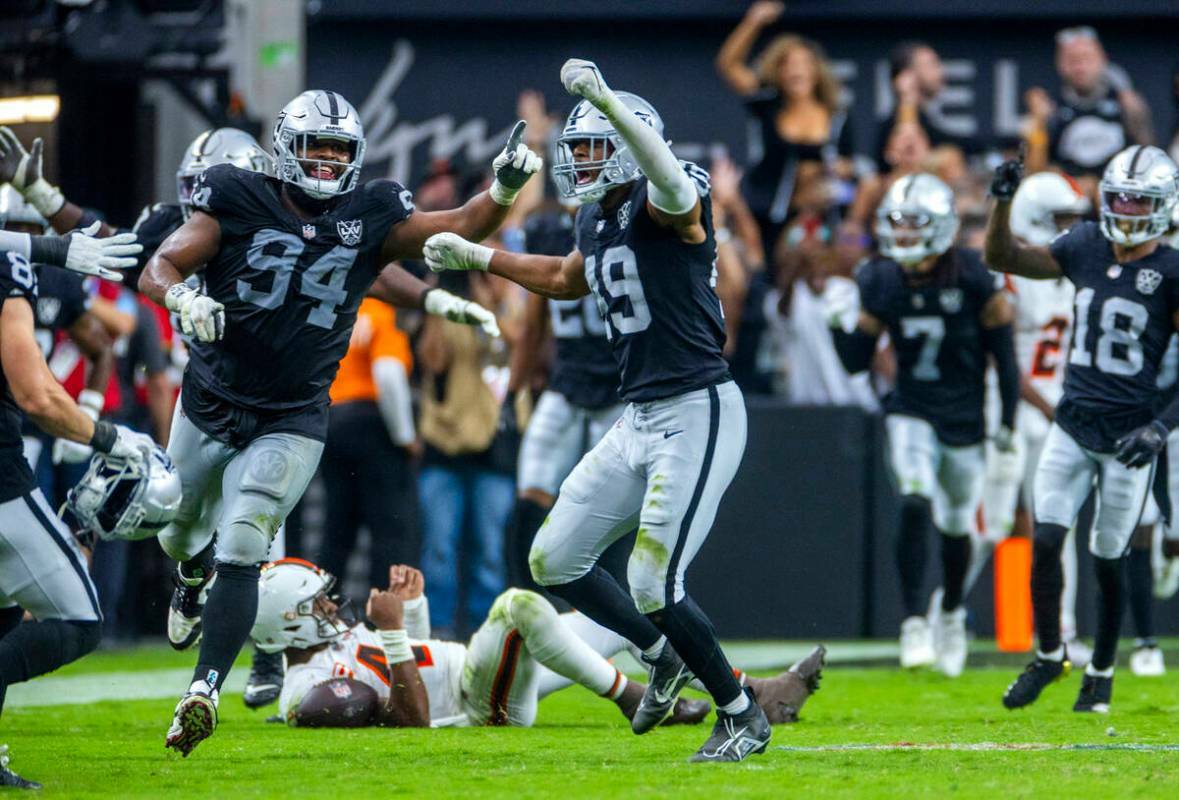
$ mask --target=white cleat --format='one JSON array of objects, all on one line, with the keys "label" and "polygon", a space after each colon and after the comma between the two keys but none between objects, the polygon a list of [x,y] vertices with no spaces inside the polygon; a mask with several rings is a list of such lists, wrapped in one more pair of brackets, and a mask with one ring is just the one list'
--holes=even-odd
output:
[{"label": "white cleat", "polygon": [[933,645],[931,629],[925,617],[913,616],[904,620],[901,625],[900,648],[900,664],[902,668],[909,669],[932,665],[935,660],[935,653]]},{"label": "white cleat", "polygon": [[1064,641],[1067,657],[1074,669],[1083,669],[1090,663],[1092,656],[1092,649],[1082,641],[1076,638],[1071,638]]},{"label": "white cleat", "polygon": [[943,611],[940,616],[938,625],[934,628],[934,641],[936,656],[936,669],[951,678],[959,677],[964,669],[968,649],[965,622],[966,618],[966,608],[961,606],[953,611]]},{"label": "white cleat", "polygon": [[1135,648],[1130,657],[1130,668],[1133,675],[1140,677],[1162,677],[1166,672],[1163,653],[1157,645],[1143,645]]}]

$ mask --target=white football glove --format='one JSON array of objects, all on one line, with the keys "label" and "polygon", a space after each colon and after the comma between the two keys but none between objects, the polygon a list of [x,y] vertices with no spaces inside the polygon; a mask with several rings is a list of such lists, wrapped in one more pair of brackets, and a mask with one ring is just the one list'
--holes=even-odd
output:
[{"label": "white football glove", "polygon": [[113,457],[131,461],[139,461],[147,458],[155,446],[155,442],[150,435],[134,431],[124,425],[116,425],[116,440],[109,453]]},{"label": "white football glove", "polygon": [[987,454],[987,480],[991,483],[1015,485],[1021,482],[1023,475],[1023,453],[1017,438],[1012,430],[1004,426],[999,428],[991,440],[992,449]]},{"label": "white football glove", "polygon": [[441,272],[449,270],[465,271],[474,270],[487,271],[493,253],[493,249],[467,240],[456,234],[447,232],[432,235],[424,242],[423,253],[426,264],[433,272]]},{"label": "white football glove", "polygon": [[[85,462],[92,456],[93,450],[90,445],[58,437],[54,442],[51,454],[52,464],[73,464]],[[104,394],[91,389],[83,389],[78,398],[79,409],[97,423],[105,402]]]},{"label": "white football glove", "polygon": [[474,302],[465,300],[444,290],[434,288],[426,293],[423,306],[427,313],[443,317],[453,322],[471,325],[478,325],[490,336],[499,338],[500,332],[495,317],[491,312]]},{"label": "white football glove", "polygon": [[489,190],[489,194],[496,203],[505,206],[510,206],[520,190],[530,178],[543,167],[543,159],[521,142],[527,124],[523,119],[515,124],[504,149],[493,161],[493,168],[495,179]]},{"label": "white football glove", "polygon": [[65,199],[59,189],[43,179],[43,140],[39,137],[34,140],[30,150],[26,151],[19,139],[9,127],[0,127],[0,182],[10,182],[44,217],[49,218],[57,214],[65,204]]},{"label": "white football glove", "polygon": [[591,61],[574,58],[566,60],[561,69],[560,76],[562,84],[569,94],[581,97],[587,100],[597,108],[610,93],[610,89],[605,82],[598,67]]},{"label": "white football glove", "polygon": [[97,276],[112,281],[122,281],[124,275],[113,270],[133,268],[138,263],[134,256],[143,251],[135,233],[122,233],[103,238],[94,238],[93,234],[99,230],[101,223],[96,221],[86,229],[68,234],[68,245],[65,266],[69,270],[85,274]]},{"label": "white football glove", "polygon": [[854,281],[843,278],[833,278],[828,280],[821,298],[829,327],[842,330],[846,333],[851,333],[858,325],[861,306],[858,288]]},{"label": "white football glove", "polygon": [[165,295],[165,305],[167,309],[178,314],[182,333],[203,342],[213,342],[221,339],[224,335],[225,321],[224,306],[206,295],[183,283],[176,283],[169,288]]}]

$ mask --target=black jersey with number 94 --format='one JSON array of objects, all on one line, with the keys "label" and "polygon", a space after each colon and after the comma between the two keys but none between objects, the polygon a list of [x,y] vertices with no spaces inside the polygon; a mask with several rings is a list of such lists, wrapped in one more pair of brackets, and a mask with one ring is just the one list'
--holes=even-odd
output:
[{"label": "black jersey with number 94", "polygon": [[407,218],[413,209],[410,193],[394,181],[376,180],[361,185],[320,216],[306,222],[289,210],[280,199],[281,182],[268,176],[227,165],[212,166],[199,178],[193,194],[193,205],[218,219],[221,231],[220,252],[205,268],[206,293],[225,306],[226,326],[223,340],[210,343],[194,342],[186,377],[205,390],[236,405],[259,412],[284,412],[326,403],[328,390],[347,347],[359,304],[384,265],[380,250],[391,226]]}]

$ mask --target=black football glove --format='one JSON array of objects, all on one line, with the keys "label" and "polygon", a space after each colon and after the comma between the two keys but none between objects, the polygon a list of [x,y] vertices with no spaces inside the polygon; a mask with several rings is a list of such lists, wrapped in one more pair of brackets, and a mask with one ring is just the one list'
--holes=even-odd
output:
[{"label": "black football glove", "polygon": [[995,170],[990,190],[991,195],[1000,200],[1009,200],[1015,195],[1023,176],[1024,166],[1022,158],[1003,161]]},{"label": "black football glove", "polygon": [[1139,468],[1150,464],[1164,447],[1168,436],[1168,430],[1164,424],[1156,420],[1135,430],[1118,440],[1116,444],[1116,457],[1118,461],[1131,468]]}]

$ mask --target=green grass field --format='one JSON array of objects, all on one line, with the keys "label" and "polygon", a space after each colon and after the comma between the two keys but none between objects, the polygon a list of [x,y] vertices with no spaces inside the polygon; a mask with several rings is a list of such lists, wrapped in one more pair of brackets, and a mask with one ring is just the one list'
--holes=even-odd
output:
[{"label": "green grass field", "polygon": [[[235,693],[222,697],[220,729],[186,760],[164,750],[163,741],[175,699],[107,701],[70,705],[12,705],[4,711],[0,741],[10,744],[18,773],[45,783],[45,797],[249,798],[256,797],[606,797],[776,797],[869,798],[1174,797],[1179,790],[1179,743],[1179,683],[1172,678],[1137,679],[1120,669],[1110,716],[1080,716],[1070,711],[1080,677],[1051,688],[1033,708],[1012,714],[1001,707],[999,697],[1021,661],[1007,657],[999,665],[970,670],[958,681],[881,667],[828,666],[821,691],[809,702],[798,725],[778,727],[768,753],[735,766],[690,765],[685,761],[707,734],[707,727],[662,729],[642,738],[633,736],[617,709],[579,687],[544,700],[535,729],[309,731],[264,723],[265,714],[247,711]],[[190,667],[192,657],[159,648],[97,654],[53,676],[105,685],[117,678],[149,690],[164,670]]]}]

